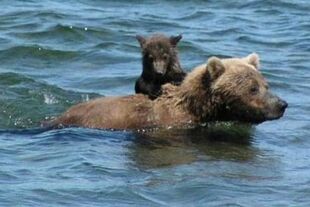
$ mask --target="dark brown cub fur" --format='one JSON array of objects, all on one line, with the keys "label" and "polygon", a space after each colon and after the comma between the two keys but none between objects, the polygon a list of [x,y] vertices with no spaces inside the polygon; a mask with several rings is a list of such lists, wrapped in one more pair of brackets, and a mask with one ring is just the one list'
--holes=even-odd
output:
[{"label": "dark brown cub fur", "polygon": [[181,68],[178,58],[177,53],[176,46],[182,37],[181,35],[168,37],[158,34],[149,38],[145,38],[141,36],[137,35],[136,37],[140,44],[142,51],[142,60],[143,70],[141,75],[136,82],[135,87],[136,93],[140,93],[148,95],[151,99],[155,99],[162,94],[161,86],[166,83],[171,83],[175,85],[179,85],[183,80],[186,74]]}]

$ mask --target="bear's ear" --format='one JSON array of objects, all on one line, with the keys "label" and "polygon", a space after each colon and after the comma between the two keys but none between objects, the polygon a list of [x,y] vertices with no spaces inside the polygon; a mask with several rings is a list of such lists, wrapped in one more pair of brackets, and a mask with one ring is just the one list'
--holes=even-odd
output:
[{"label": "bear's ear", "polygon": [[248,63],[253,66],[258,70],[260,66],[260,60],[258,54],[254,53],[252,53],[245,58]]},{"label": "bear's ear", "polygon": [[136,38],[140,44],[141,48],[144,48],[145,42],[146,44],[146,40],[143,36],[139,35],[136,35]]},{"label": "bear's ear", "polygon": [[170,41],[171,45],[175,47],[182,38],[182,35],[180,34],[177,36],[172,36],[170,37]]},{"label": "bear's ear", "polygon": [[222,75],[225,71],[225,67],[220,59],[216,57],[212,57],[208,59],[207,68],[208,73],[209,71],[210,77],[212,81],[215,80]]}]

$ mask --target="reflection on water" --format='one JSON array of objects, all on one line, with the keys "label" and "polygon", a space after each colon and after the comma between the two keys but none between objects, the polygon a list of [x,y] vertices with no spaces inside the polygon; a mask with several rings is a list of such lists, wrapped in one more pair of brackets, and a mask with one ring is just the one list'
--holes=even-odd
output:
[{"label": "reflection on water", "polygon": [[141,168],[151,168],[164,167],[183,164],[188,164],[199,160],[201,155],[207,156],[211,160],[223,160],[248,161],[255,158],[255,157],[259,150],[251,146],[253,129],[251,126],[225,123],[211,124],[205,127],[197,127],[186,129],[159,129],[152,131],[134,133],[135,141],[131,147],[132,153],[132,158]]}]

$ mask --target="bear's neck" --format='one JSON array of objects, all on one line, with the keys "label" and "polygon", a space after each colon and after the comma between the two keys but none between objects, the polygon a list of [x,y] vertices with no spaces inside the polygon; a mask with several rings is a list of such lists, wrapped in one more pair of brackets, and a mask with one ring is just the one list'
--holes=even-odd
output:
[{"label": "bear's neck", "polygon": [[211,121],[216,121],[220,119],[221,103],[220,97],[215,94],[214,93],[211,88],[209,79],[205,76],[209,74],[202,71],[206,69],[199,70],[192,76],[187,77],[183,82],[181,86],[177,87],[173,96],[174,102],[183,110],[195,117],[197,122],[201,123]]},{"label": "bear's neck", "polygon": [[197,118],[197,121],[201,123],[210,121],[214,121],[218,120],[218,112],[220,107],[219,106],[218,102],[211,92],[207,90],[204,90],[200,91],[189,91],[181,93],[180,92],[180,97],[181,97],[178,104],[179,105],[185,110],[192,115]]}]

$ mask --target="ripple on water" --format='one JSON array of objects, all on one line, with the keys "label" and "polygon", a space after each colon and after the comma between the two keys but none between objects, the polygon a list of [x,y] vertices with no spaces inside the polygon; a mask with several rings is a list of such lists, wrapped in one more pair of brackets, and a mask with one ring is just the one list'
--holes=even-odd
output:
[{"label": "ripple on water", "polygon": [[[309,126],[309,37],[309,1],[301,0],[291,1],[287,0],[271,1],[256,0],[250,1],[155,1],[54,1],[15,1],[3,0],[1,5],[0,24],[0,154],[0,206],[41,206],[47,203],[52,206],[252,206],[310,206],[309,193]],[[102,95],[112,95],[131,94],[136,77],[141,73],[141,53],[139,44],[134,37],[138,34],[147,35],[160,32],[170,35],[182,34],[183,38],[178,46],[181,64],[187,71],[214,55],[221,57],[243,56],[255,51],[261,56],[262,64],[261,71],[269,82],[272,90],[290,104],[282,119],[250,127],[223,125],[198,129],[156,130],[149,134],[130,132],[95,130],[76,128],[54,130],[38,128],[42,120],[58,115],[74,104]]]},{"label": "ripple on water", "polygon": [[0,103],[0,128],[22,128],[34,126],[38,126],[39,123],[47,117],[54,116],[66,108],[74,103],[81,101],[85,99],[84,95],[88,95],[88,97],[96,97],[96,94],[86,94],[66,91],[54,86],[39,82],[27,76],[15,73],[0,73],[0,89],[2,89]]},{"label": "ripple on water", "polygon": [[42,58],[46,59],[50,61],[59,61],[71,59],[78,56],[79,53],[74,51],[67,51],[55,50],[47,48],[42,48],[41,46],[37,45],[32,45],[30,46],[18,46],[10,48],[0,51],[0,57],[3,62],[19,59],[28,59],[26,58],[32,59],[30,58],[37,59],[42,59]]}]

